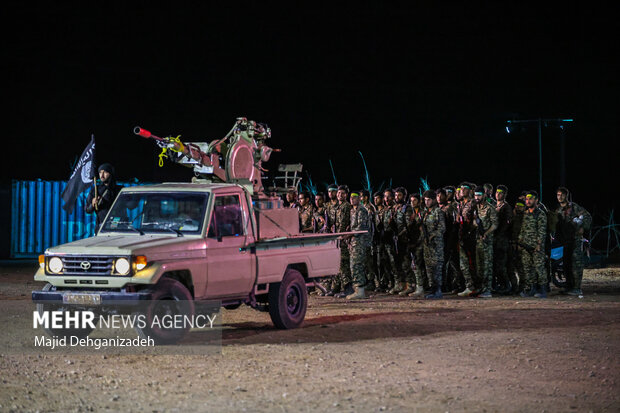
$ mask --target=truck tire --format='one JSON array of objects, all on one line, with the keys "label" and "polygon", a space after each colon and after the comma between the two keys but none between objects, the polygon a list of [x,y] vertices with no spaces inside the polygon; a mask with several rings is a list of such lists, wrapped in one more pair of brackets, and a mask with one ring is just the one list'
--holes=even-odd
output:
[{"label": "truck tire", "polygon": [[[86,338],[93,330],[92,328],[72,329],[66,329],[42,328],[51,337],[57,336],[57,337],[61,338],[74,336],[80,338]],[[36,309],[39,314],[42,314],[47,311],[62,311],[75,310],[69,306],[61,304],[51,304],[36,303]],[[49,291],[53,288],[52,284],[48,283],[43,287],[42,291]],[[97,318],[93,321],[97,324]]]},{"label": "truck tire", "polygon": [[300,272],[294,269],[287,269],[281,282],[270,285],[268,299],[270,316],[275,326],[281,329],[290,329],[299,327],[305,318],[308,300],[306,283]]},{"label": "truck tire", "polygon": [[173,344],[181,340],[191,328],[189,325],[182,328],[167,328],[162,322],[164,316],[168,315],[173,316],[179,314],[184,316],[193,317],[194,313],[194,305],[190,291],[180,282],[171,278],[163,278],[152,288],[152,299],[149,300],[145,311],[145,325],[140,326],[136,324],[135,329],[140,338],[147,339],[151,338],[156,345],[162,345]]}]

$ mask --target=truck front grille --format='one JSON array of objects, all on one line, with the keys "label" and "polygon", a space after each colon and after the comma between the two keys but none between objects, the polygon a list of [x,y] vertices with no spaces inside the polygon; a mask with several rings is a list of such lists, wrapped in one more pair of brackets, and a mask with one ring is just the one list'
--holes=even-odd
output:
[{"label": "truck front grille", "polygon": [[109,275],[111,274],[114,258],[106,256],[64,256],[62,258],[64,266],[63,274],[86,275]]}]

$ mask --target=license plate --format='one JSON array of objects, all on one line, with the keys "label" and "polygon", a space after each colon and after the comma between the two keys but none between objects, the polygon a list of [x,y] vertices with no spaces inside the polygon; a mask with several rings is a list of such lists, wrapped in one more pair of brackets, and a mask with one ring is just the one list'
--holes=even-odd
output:
[{"label": "license plate", "polygon": [[65,293],[63,296],[63,303],[70,304],[98,305],[102,304],[101,303],[101,298],[100,294],[94,294],[72,293]]}]

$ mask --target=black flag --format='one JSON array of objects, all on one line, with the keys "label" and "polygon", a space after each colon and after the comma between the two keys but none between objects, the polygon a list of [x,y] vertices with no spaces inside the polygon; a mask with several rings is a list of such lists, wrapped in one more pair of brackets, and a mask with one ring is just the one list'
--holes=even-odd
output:
[{"label": "black flag", "polygon": [[71,214],[74,208],[76,200],[80,193],[81,193],[92,185],[96,170],[95,159],[95,140],[93,134],[90,142],[83,152],[72,173],[68,183],[62,194],[62,198],[64,202],[63,208],[67,213]]}]

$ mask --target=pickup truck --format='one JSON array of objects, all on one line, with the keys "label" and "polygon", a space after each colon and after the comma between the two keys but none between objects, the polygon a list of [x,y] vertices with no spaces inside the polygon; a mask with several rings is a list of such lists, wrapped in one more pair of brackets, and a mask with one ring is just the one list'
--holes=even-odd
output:
[{"label": "pickup truck", "polygon": [[[276,327],[284,329],[296,328],[303,322],[307,308],[308,288],[315,285],[314,279],[338,274],[340,255],[338,237],[344,234],[300,234],[297,209],[283,208],[281,199],[264,195],[253,196],[250,188],[238,183],[214,183],[198,180],[191,183],[172,183],[122,188],[96,236],[47,249],[39,258],[40,265],[34,280],[48,282],[42,291],[32,291],[34,303],[57,303],[65,308],[75,305],[97,308],[113,301],[136,302],[142,300],[153,302],[160,300],[217,300],[225,309],[234,309],[243,304],[268,312]],[[157,332],[138,329],[138,334],[154,336],[157,343]],[[163,334],[158,342],[167,342]],[[87,336],[91,330],[79,332]],[[60,333],[46,330],[50,334]]]}]

